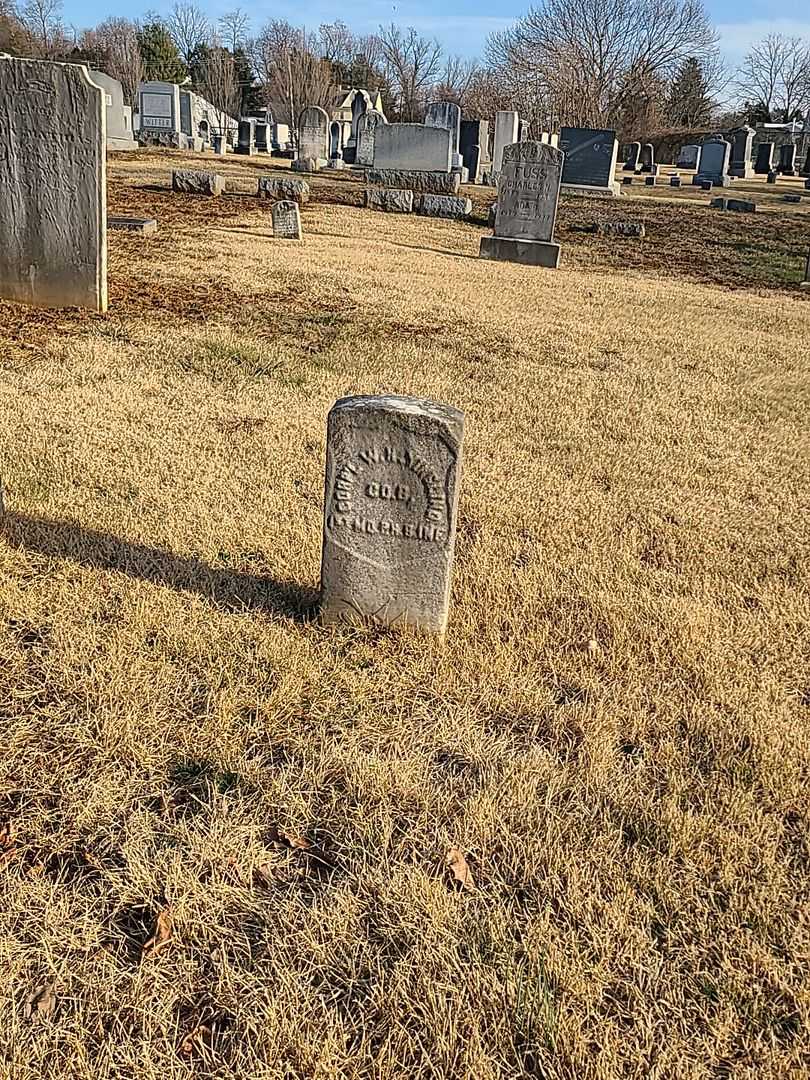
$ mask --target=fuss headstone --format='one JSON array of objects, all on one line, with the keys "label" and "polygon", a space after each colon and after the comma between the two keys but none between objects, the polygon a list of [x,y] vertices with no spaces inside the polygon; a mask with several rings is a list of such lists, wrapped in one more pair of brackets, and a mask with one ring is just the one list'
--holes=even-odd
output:
[{"label": "fuss headstone", "polygon": [[480,247],[481,258],[554,268],[558,266],[560,247],[553,240],[564,159],[563,151],[535,140],[504,147],[501,172],[498,183],[497,209],[494,235],[482,237]]},{"label": "fuss headstone", "polygon": [[321,586],[321,611],[324,622],[372,622],[442,634],[448,623],[451,577],[455,542],[464,414],[453,407],[419,399],[393,396],[343,398],[336,402],[328,417]]},{"label": "fuss headstone", "polygon": [[272,212],[272,219],[274,236],[279,239],[301,240],[301,229],[300,210],[297,202],[290,200],[281,200],[273,205]]},{"label": "fuss headstone", "polygon": [[76,306],[102,312],[107,308],[105,95],[83,66],[0,56],[0,297],[46,308]]}]

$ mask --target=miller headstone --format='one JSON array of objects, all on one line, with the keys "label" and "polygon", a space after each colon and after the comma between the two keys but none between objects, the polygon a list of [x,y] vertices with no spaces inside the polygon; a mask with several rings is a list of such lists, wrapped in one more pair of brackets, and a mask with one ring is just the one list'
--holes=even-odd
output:
[{"label": "miller headstone", "polygon": [[614,180],[618,151],[618,145],[614,130],[564,127],[560,130],[559,147],[565,154],[561,189],[566,193],[600,197],[618,195],[620,186]]},{"label": "miller headstone", "polygon": [[527,141],[504,148],[498,187],[497,209],[494,235],[482,237],[479,257],[553,268],[558,266],[560,247],[553,240],[561,181],[564,168],[564,153],[553,146],[535,141]]},{"label": "miller headstone", "polygon": [[324,622],[373,622],[442,634],[447,626],[456,528],[464,414],[453,407],[410,397],[388,395],[347,397],[336,401],[328,417],[321,586],[321,611]]},{"label": "miller headstone", "polygon": [[0,271],[0,297],[41,307],[80,307],[102,312],[107,309],[106,172],[106,102],[103,90],[91,80],[86,66],[0,56]]},{"label": "miller headstone", "polygon": [[274,204],[272,208],[272,219],[274,236],[279,239],[301,240],[301,232],[300,210],[297,202],[290,200],[283,200]]}]

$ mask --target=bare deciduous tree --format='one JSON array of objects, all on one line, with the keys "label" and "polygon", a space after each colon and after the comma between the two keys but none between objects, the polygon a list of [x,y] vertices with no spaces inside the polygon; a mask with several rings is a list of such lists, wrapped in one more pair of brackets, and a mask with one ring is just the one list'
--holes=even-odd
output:
[{"label": "bare deciduous tree", "polygon": [[62,19],[62,0],[26,0],[20,11],[20,20],[31,40],[32,51],[45,58],[55,58],[65,52],[65,35]]},{"label": "bare deciduous tree", "polygon": [[250,29],[250,16],[240,8],[236,8],[222,15],[218,21],[224,45],[233,53],[244,46]]},{"label": "bare deciduous tree", "polygon": [[779,119],[788,121],[794,118],[797,112],[805,113],[810,106],[810,43],[798,37],[789,37],[779,34],[771,34],[755,45],[747,55],[737,75],[736,88],[741,97],[765,107],[770,114],[778,114]]},{"label": "bare deciduous tree", "polygon": [[166,23],[185,66],[190,68],[199,49],[209,43],[212,37],[211,23],[205,13],[193,3],[177,1],[172,8]]},{"label": "bare deciduous tree", "polygon": [[219,134],[226,134],[228,129],[228,120],[239,116],[241,101],[241,90],[237,75],[233,53],[223,45],[215,34],[211,44],[204,47],[202,59],[199,63],[200,76],[198,86],[200,94],[213,105],[217,112],[216,126]]},{"label": "bare deciduous tree", "polygon": [[263,86],[266,104],[270,105],[277,119],[283,117],[297,136],[297,120],[301,110],[310,105],[319,105],[329,111],[333,106],[337,90],[333,80],[331,64],[318,55],[318,42],[316,37],[294,27],[284,20],[271,20],[262,29],[255,39],[246,45],[255,71]]},{"label": "bare deciduous tree", "polygon": [[447,58],[442,74],[432,92],[432,97],[436,100],[446,100],[456,102],[464,109],[467,97],[479,73],[479,65],[477,60],[464,59],[457,56],[452,56]]},{"label": "bare deciduous tree", "polygon": [[144,66],[137,40],[137,26],[132,22],[124,18],[111,17],[98,24],[93,30],[85,31],[80,38],[79,47],[87,53],[97,53],[99,68],[122,83],[125,103],[134,104],[139,83],[144,80]]},{"label": "bare deciduous tree", "polygon": [[400,118],[404,121],[414,121],[419,119],[423,113],[427,98],[441,70],[442,48],[437,40],[424,38],[412,27],[404,30],[392,24],[385,28],[380,28],[379,38],[381,54],[394,95]]}]

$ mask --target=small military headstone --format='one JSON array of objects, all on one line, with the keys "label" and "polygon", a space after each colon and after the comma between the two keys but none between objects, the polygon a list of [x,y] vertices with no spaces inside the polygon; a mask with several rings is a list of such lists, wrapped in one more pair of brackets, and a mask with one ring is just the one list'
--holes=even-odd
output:
[{"label": "small military headstone", "polygon": [[646,173],[652,172],[655,163],[654,158],[654,146],[650,143],[642,145],[641,152],[641,172]]},{"label": "small military headstone", "polygon": [[494,236],[482,237],[479,257],[553,268],[558,266],[560,247],[553,239],[564,159],[562,151],[550,145],[531,140],[504,147],[501,172],[498,182],[497,213]]},{"label": "small military headstone", "polygon": [[796,174],[796,161],[797,149],[795,144],[794,143],[784,144],[779,148],[779,157],[778,172],[786,176],[792,176]]},{"label": "small military headstone", "polygon": [[773,162],[774,144],[771,142],[762,142],[757,148],[756,160],[754,166],[754,173],[758,175],[766,175],[773,170]]},{"label": "small military headstone", "polygon": [[328,418],[321,590],[322,619],[326,622],[374,622],[442,634],[448,622],[451,577],[455,540],[464,414],[455,408],[420,399],[390,395],[342,398],[334,404]]},{"label": "small military headstone", "polygon": [[634,142],[630,144],[628,155],[623,167],[623,171],[627,171],[635,173],[640,166],[641,146],[641,142]]},{"label": "small military headstone", "polygon": [[301,229],[300,210],[297,202],[290,200],[283,200],[273,204],[272,213],[273,231],[276,238],[280,239],[301,240]]},{"label": "small military headstone", "polygon": [[184,170],[173,170],[172,175],[172,189],[177,193],[219,196],[224,192],[225,182],[223,177],[210,171]]}]

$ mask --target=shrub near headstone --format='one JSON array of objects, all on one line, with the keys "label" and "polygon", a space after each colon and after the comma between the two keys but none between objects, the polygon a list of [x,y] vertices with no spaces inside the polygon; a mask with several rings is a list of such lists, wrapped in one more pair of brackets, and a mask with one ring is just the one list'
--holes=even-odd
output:
[{"label": "shrub near headstone", "polygon": [[321,586],[321,608],[323,621],[373,622],[443,634],[448,620],[452,564],[454,554],[464,414],[453,407],[419,399],[391,395],[350,397],[337,400],[328,417]]},{"label": "shrub near headstone", "polygon": [[481,238],[480,258],[518,262],[524,264],[554,268],[558,266],[560,247],[553,240],[564,158],[563,152],[553,146],[535,141],[527,141],[504,148],[501,173],[499,179],[495,236]]},{"label": "shrub near headstone", "polygon": [[107,309],[105,98],[102,89],[92,82],[86,67],[0,56],[0,297],[41,307],[80,307],[103,312]]}]

